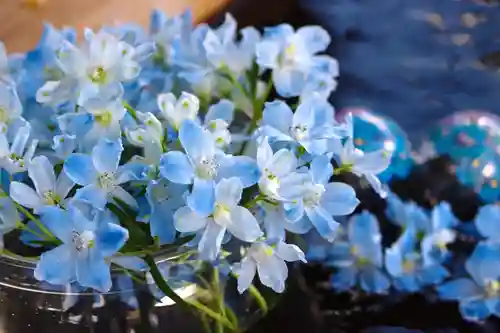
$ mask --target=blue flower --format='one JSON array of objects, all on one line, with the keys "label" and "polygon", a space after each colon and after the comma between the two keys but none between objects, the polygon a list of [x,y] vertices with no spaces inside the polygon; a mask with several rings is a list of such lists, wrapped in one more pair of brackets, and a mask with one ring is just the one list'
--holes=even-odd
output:
[{"label": "blue flower", "polygon": [[85,287],[90,287],[102,292],[108,292],[111,287],[111,280],[109,264],[105,259],[115,254],[124,245],[128,238],[128,231],[107,218],[106,212],[98,212],[93,219],[88,219],[82,211],[75,207],[71,206],[68,211],[54,206],[48,206],[41,209],[40,214],[42,221],[55,236],[63,242],[63,244],[42,254],[35,270],[35,277],[39,280],[58,285],[64,285],[75,281]]},{"label": "blue flower", "polygon": [[387,199],[387,203],[386,214],[389,218],[391,222],[403,228],[408,226],[412,226],[418,230],[416,231],[429,232],[432,230],[431,221],[423,208],[422,208],[413,202],[403,202],[396,194],[389,192]]},{"label": "blue flower", "polygon": [[316,26],[303,27],[294,32],[294,30],[289,24],[282,24],[275,27],[265,29],[264,38],[256,47],[256,62],[263,68],[272,70],[272,78],[277,91],[281,96],[288,97],[301,95],[307,80],[311,76],[319,74],[324,74],[324,78],[329,78],[331,80],[338,75],[338,66],[335,60],[327,56],[316,56],[316,53],[325,51],[330,42],[330,38],[327,32],[320,27]]},{"label": "blue flower", "polygon": [[495,245],[490,243],[482,242],[476,246],[474,251],[465,264],[465,268],[470,277],[459,278],[447,282],[437,288],[440,297],[445,300],[456,300],[460,302],[459,309],[464,319],[474,321],[482,321],[491,315],[500,316],[500,249]]},{"label": "blue flower", "polygon": [[305,234],[313,228],[313,224],[306,218],[302,218],[297,221],[288,221],[282,204],[272,204],[260,200],[259,205],[261,208],[260,212],[262,216],[259,216],[262,221],[265,228],[267,239],[275,241],[284,241],[286,236],[286,231],[288,231],[297,234]]},{"label": "blue flower", "polygon": [[429,263],[435,262],[434,263],[439,264],[443,262],[450,254],[447,249],[447,245],[453,242],[456,237],[456,232],[453,228],[458,225],[458,221],[454,215],[449,204],[445,202],[443,202],[434,207],[431,213],[431,228],[423,238],[421,242],[422,254],[428,257],[424,259]]},{"label": "blue flower", "polygon": [[239,179],[236,178],[222,179],[215,188],[215,203],[208,217],[201,216],[187,206],[181,208],[174,213],[174,224],[176,229],[181,232],[202,232],[202,236],[198,245],[198,250],[202,259],[211,260],[215,260],[219,252],[226,231],[229,231],[232,235],[245,242],[253,242],[263,235],[258,222],[248,209],[238,205],[243,191],[243,185]]},{"label": "blue flower", "polygon": [[229,146],[231,142],[231,133],[229,130],[229,125],[232,123],[234,115],[234,105],[230,100],[222,99],[216,104],[210,106],[208,111],[204,119],[204,125],[207,130],[211,132],[214,138],[216,147],[222,149]]},{"label": "blue flower", "polygon": [[385,265],[387,272],[393,277],[393,284],[396,289],[408,292],[417,292],[423,287],[429,285],[433,285],[441,283],[445,278],[449,276],[449,272],[437,261],[429,254],[424,251],[429,250],[422,247],[422,252],[418,251],[418,234],[416,228],[411,226],[407,226],[403,233],[397,241],[397,242],[385,251]]},{"label": "blue flower", "polygon": [[495,204],[492,204],[481,207],[476,217],[474,222],[478,232],[489,241],[497,243],[500,242],[500,232],[499,228],[500,218],[500,210],[499,206]]},{"label": "blue flower", "polygon": [[4,168],[10,175],[26,171],[27,167],[33,156],[38,143],[38,140],[30,140],[31,125],[27,124],[20,127],[15,133],[13,141],[10,145],[8,140],[5,126],[2,126],[0,130],[0,167]]},{"label": "blue flower", "polygon": [[62,77],[57,80],[47,81],[37,92],[36,97],[38,102],[53,105],[57,105],[74,99],[80,106],[86,101],[102,94],[115,96],[119,98],[123,93],[123,87],[121,83],[136,78],[140,71],[139,60],[142,55],[132,46],[119,40],[111,34],[101,31],[95,34],[87,29],[84,44],[79,48],[67,41],[63,41],[57,53],[57,62],[62,72]]},{"label": "blue flower", "polygon": [[54,150],[55,154],[59,160],[65,160],[70,154],[74,152],[77,146],[76,136],[68,134],[60,134],[62,135],[57,135],[53,137],[53,141],[52,148]]},{"label": "blue flower", "polygon": [[301,102],[294,114],[287,104],[281,101],[267,102],[263,114],[263,125],[260,129],[260,134],[265,137],[267,136],[274,141],[281,141],[297,143],[305,148],[307,152],[314,154],[324,154],[328,148],[328,143],[327,139],[334,137],[340,137],[346,131],[335,124],[333,107],[325,100],[314,95]]},{"label": "blue flower", "polygon": [[333,173],[333,168],[328,157],[321,155],[313,159],[309,172],[310,181],[302,184],[299,197],[293,198],[288,202],[284,202],[284,206],[288,220],[293,222],[303,218],[307,218],[317,230],[321,236],[330,241],[335,239],[340,224],[334,220],[332,216],[342,216],[351,214],[360,203],[353,188],[345,183],[335,182],[328,183]]},{"label": "blue flower", "polygon": [[74,185],[73,181],[67,176],[63,169],[57,178],[56,177],[53,166],[46,156],[41,155],[32,159],[28,166],[28,174],[35,187],[35,190],[23,183],[15,181],[10,183],[10,195],[13,200],[24,206],[32,209],[36,212],[40,209],[47,205],[63,206],[67,195]]},{"label": "blue flower", "polygon": [[64,164],[64,170],[71,180],[77,184],[83,186],[76,193],[75,198],[91,203],[96,208],[103,209],[108,201],[116,197],[132,207],[137,207],[137,201],[127,192],[120,185],[137,177],[125,166],[119,167],[119,161],[123,148],[121,140],[114,140],[102,139],[93,149],[90,156],[85,154],[77,153],[70,155]]},{"label": "blue flower", "polygon": [[288,276],[288,269],[285,261],[291,262],[298,261],[306,262],[304,253],[295,245],[280,242],[274,245],[270,245],[263,242],[259,242],[251,245],[247,250],[245,257],[238,263],[233,266],[233,271],[238,277],[238,291],[242,293],[249,288],[257,272],[263,285],[272,288],[275,292],[282,293],[285,287],[285,282]]},{"label": "blue flower", "polygon": [[333,287],[342,291],[350,290],[354,286],[359,283],[362,290],[369,293],[385,293],[390,288],[391,282],[383,270],[382,237],[376,217],[365,211],[360,214],[353,216],[349,221],[347,227],[347,240],[335,242],[329,252],[334,255],[327,263],[337,268],[337,272],[332,276],[331,281]]},{"label": "blue flower", "polygon": [[165,244],[172,243],[175,239],[176,233],[174,225],[174,214],[177,209],[184,205],[184,194],[187,190],[187,186],[171,183],[169,183],[164,179],[157,181],[150,181],[147,187],[146,196],[150,210],[148,218],[152,237],[158,237],[160,244]]},{"label": "blue flower", "polygon": [[182,184],[194,184],[191,193],[187,198],[187,203],[190,208],[202,216],[207,216],[212,212],[214,205],[214,189],[216,180],[233,177],[239,178],[245,188],[256,183],[259,176],[255,160],[245,156],[228,156],[216,149],[213,135],[195,122],[190,120],[185,120],[179,131],[179,140],[186,153],[171,151],[163,155],[160,164],[160,172],[163,177],[175,183]]}]

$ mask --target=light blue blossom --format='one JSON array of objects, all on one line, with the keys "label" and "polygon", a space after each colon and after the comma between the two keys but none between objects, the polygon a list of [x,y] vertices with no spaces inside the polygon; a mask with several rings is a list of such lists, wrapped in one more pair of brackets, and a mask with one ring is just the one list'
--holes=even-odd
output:
[{"label": "light blue blossom", "polygon": [[195,96],[186,92],[182,92],[178,99],[171,93],[162,94],[158,95],[157,100],[161,115],[174,129],[178,130],[185,119],[196,120],[198,115],[199,107],[199,99]]},{"label": "light blue blossom", "polygon": [[380,230],[376,217],[368,212],[365,211],[360,214],[354,216],[348,221],[346,240],[335,242],[329,252],[334,256],[328,261],[328,265],[338,268],[336,272],[332,277],[331,282],[334,288],[343,291],[349,290],[358,284],[363,291],[370,293],[386,293],[392,283],[383,270],[382,236]]},{"label": "light blue blossom", "polygon": [[300,28],[295,32],[292,26],[286,24],[282,24],[275,27],[265,29],[264,38],[256,47],[256,61],[263,68],[272,70],[272,78],[277,91],[281,96],[288,97],[301,95],[308,78],[317,74],[325,74],[324,77],[328,77],[333,81],[334,77],[338,76],[338,66],[336,61],[332,58],[325,56],[316,56],[316,53],[324,51],[330,42],[330,38],[327,32],[319,26],[311,26]]},{"label": "light blue blossom", "polygon": [[222,99],[216,104],[210,106],[206,115],[204,119],[204,125],[206,129],[212,133],[217,148],[222,149],[229,146],[231,142],[231,133],[229,130],[229,125],[232,123],[234,115],[234,105],[230,100]]},{"label": "light blue blossom", "polygon": [[160,164],[160,172],[163,177],[175,183],[182,184],[194,184],[191,193],[186,199],[188,206],[202,216],[207,216],[212,212],[214,205],[214,189],[216,180],[231,177],[238,177],[245,188],[256,183],[259,176],[255,160],[245,156],[228,156],[216,149],[212,134],[195,122],[190,120],[185,120],[179,131],[179,140],[186,153],[171,151],[163,155]]},{"label": "light blue blossom", "polygon": [[15,86],[11,83],[5,82],[0,79],[0,124],[8,124],[12,121],[20,117],[22,113],[23,109],[22,105],[17,93]]},{"label": "light blue blossom", "polygon": [[81,47],[79,48],[67,41],[63,41],[57,53],[57,62],[62,72],[62,77],[57,80],[48,81],[38,90],[36,97],[38,102],[52,105],[56,105],[71,100],[76,100],[79,105],[90,99],[97,97],[101,94],[118,98],[123,94],[123,87],[121,83],[136,78],[140,70],[139,60],[142,55],[135,50],[132,46],[119,40],[111,34],[101,31],[95,34],[88,30],[85,35],[86,39]]},{"label": "light blue blossom", "polygon": [[429,263],[441,264],[450,254],[447,248],[447,245],[453,242],[456,237],[456,232],[453,228],[458,225],[458,220],[453,214],[451,207],[448,203],[443,202],[434,207],[431,213],[431,229],[426,233],[421,242],[421,246],[423,255],[428,257],[424,259]]},{"label": "light blue blossom", "polygon": [[175,227],[178,231],[187,233],[192,232],[202,232],[202,236],[198,245],[198,250],[202,259],[209,260],[215,260],[219,252],[226,230],[239,239],[246,242],[253,242],[263,235],[258,222],[248,209],[238,205],[243,191],[243,185],[239,179],[235,178],[222,179],[215,188],[215,203],[208,217],[201,216],[187,206],[181,208],[174,213],[174,223]]},{"label": "light blue blossom", "polygon": [[57,135],[53,137],[53,143],[52,148],[54,151],[57,158],[61,160],[65,160],[70,154],[74,152],[77,146],[76,136],[68,134],[60,134],[62,135]]},{"label": "light blue blossom", "polygon": [[287,220],[286,214],[282,204],[272,204],[261,200],[258,205],[262,208],[261,213],[262,214],[261,219],[265,228],[267,239],[275,241],[284,241],[286,236],[286,231],[288,231],[297,234],[304,234],[310,231],[313,227],[312,223],[306,218],[302,218],[297,221],[291,222]]},{"label": "light blue blossom", "polygon": [[119,161],[123,148],[121,140],[114,140],[102,139],[93,149],[90,156],[85,154],[77,153],[70,155],[64,164],[64,170],[71,180],[77,184],[84,187],[77,190],[75,198],[91,203],[95,208],[104,209],[106,203],[116,197],[132,207],[137,207],[137,203],[134,197],[122,188],[120,185],[130,180],[135,179],[136,175],[132,173],[124,166],[119,167]]},{"label": "light blue blossom", "polygon": [[111,278],[109,264],[106,259],[118,252],[128,239],[128,231],[124,228],[105,217],[106,212],[98,212],[93,219],[88,219],[86,215],[73,205],[67,211],[54,206],[45,206],[40,212],[42,222],[63,244],[42,254],[35,270],[35,277],[39,280],[58,285],[64,285],[75,281],[85,287],[93,288],[102,292],[108,292],[111,287]]},{"label": "light blue blossom", "polygon": [[441,299],[448,300],[457,300],[460,304],[459,309],[464,319],[474,321],[482,321],[491,315],[500,317],[500,250],[497,245],[491,243],[481,242],[476,246],[474,251],[465,264],[465,269],[470,277],[459,278],[449,281],[438,287],[438,292]]},{"label": "light blue blossom", "polygon": [[487,205],[480,208],[478,213],[474,221],[476,227],[481,236],[482,236],[491,242],[496,243],[500,242],[500,231],[498,229],[500,222],[500,208],[495,204],[490,204],[492,205]]},{"label": "light blue blossom", "polygon": [[284,203],[287,219],[290,221],[296,221],[302,218],[307,218],[317,230],[321,236],[332,242],[335,238],[340,224],[334,220],[332,216],[342,216],[351,214],[360,203],[353,188],[345,183],[335,182],[328,183],[333,173],[333,168],[327,156],[321,155],[313,159],[309,172],[310,180],[301,186],[300,196]]},{"label": "light blue blossom", "polygon": [[67,176],[63,169],[57,178],[56,177],[53,166],[46,156],[41,155],[32,159],[28,166],[28,174],[35,187],[35,190],[23,183],[15,181],[10,183],[10,195],[13,200],[24,206],[32,209],[36,212],[45,206],[50,205],[54,205],[63,207],[67,195],[74,185],[73,181]]},{"label": "light blue blossom", "polygon": [[5,126],[1,127],[0,132],[0,167],[4,168],[10,175],[26,171],[27,167],[33,156],[38,143],[38,140],[30,140],[31,127],[27,124],[18,129],[15,134],[12,143],[9,145]]},{"label": "light blue blossom", "polygon": [[295,245],[280,242],[274,245],[270,245],[263,242],[253,243],[247,250],[245,257],[238,263],[234,265],[232,269],[238,277],[238,291],[242,293],[249,288],[257,272],[263,285],[272,288],[275,292],[282,293],[285,288],[285,282],[288,276],[288,269],[285,261],[291,262],[298,261],[306,262],[304,253]]},{"label": "light blue blossom", "polygon": [[297,143],[305,148],[308,153],[315,154],[324,154],[328,148],[328,143],[327,139],[334,137],[341,137],[345,131],[343,128],[335,124],[333,107],[325,100],[313,94],[313,96],[306,99],[300,104],[294,113],[286,103],[278,100],[266,103],[263,113],[262,127],[260,129],[260,134],[265,137],[266,135],[271,140]]},{"label": "light blue blossom", "polygon": [[185,185],[170,183],[167,180],[163,179],[158,181],[150,181],[147,187],[146,196],[150,210],[148,216],[148,220],[150,225],[151,235],[154,237],[158,237],[160,244],[168,244],[174,242],[176,235],[176,231],[174,225],[174,215],[175,211],[185,204],[184,201],[184,193],[188,190]]},{"label": "light blue blossom", "polygon": [[449,274],[442,264],[425,251],[432,250],[428,248],[422,248],[422,253],[418,249],[418,234],[416,228],[411,226],[407,226],[403,233],[397,241],[397,242],[385,251],[385,266],[387,271],[393,279],[393,285],[396,289],[408,292],[417,292],[423,287],[429,285],[433,285],[441,283]]},{"label": "light blue blossom", "polygon": [[[417,229],[417,231],[426,233],[432,231],[432,225],[431,220],[422,207],[411,201],[409,202],[403,202],[396,194],[389,192],[387,199],[387,203],[386,214],[389,218],[391,222],[403,228],[405,228],[410,225]],[[435,216],[439,219],[439,214]],[[436,225],[438,225],[438,220],[436,220]]]}]

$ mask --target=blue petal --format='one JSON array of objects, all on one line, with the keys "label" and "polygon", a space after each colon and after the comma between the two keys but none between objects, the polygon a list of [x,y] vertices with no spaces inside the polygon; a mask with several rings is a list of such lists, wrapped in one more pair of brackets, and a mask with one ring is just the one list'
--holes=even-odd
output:
[{"label": "blue petal", "polygon": [[378,267],[382,266],[382,253],[381,242],[382,238],[380,233],[378,221],[375,216],[365,211],[359,215],[353,216],[350,220],[347,228],[348,230],[348,237],[351,245],[355,246],[360,256],[370,261],[374,265]]},{"label": "blue petal", "polygon": [[379,269],[373,266],[366,266],[361,270],[360,277],[360,284],[362,289],[367,292],[372,293],[377,293],[379,294],[387,292],[391,284],[389,278]]},{"label": "blue petal", "polygon": [[313,226],[310,220],[305,216],[302,217],[302,218],[297,221],[293,222],[290,222],[284,221],[284,225],[285,229],[293,233],[298,234],[304,234],[310,231],[313,227]]},{"label": "blue petal", "polygon": [[91,114],[87,113],[70,113],[59,116],[57,119],[60,128],[63,133],[76,136],[78,137],[82,137],[91,130],[93,123],[93,118]]},{"label": "blue petal", "polygon": [[120,139],[114,140],[105,139],[101,139],[96,146],[92,149],[92,159],[95,167],[99,173],[112,173],[116,171],[118,167],[123,147],[122,143]]},{"label": "blue petal", "polygon": [[338,182],[333,182],[325,185],[325,191],[322,197],[321,201],[321,205],[324,209],[328,211],[330,215],[337,216],[342,216],[350,214],[355,210],[359,203],[359,201],[356,196],[355,190],[349,185],[344,183]]},{"label": "blue petal", "polygon": [[461,278],[449,281],[438,287],[437,286],[437,291],[441,299],[448,300],[457,300],[467,298],[475,298],[481,294],[481,289],[471,279],[465,278]]},{"label": "blue petal", "polygon": [[[289,106],[285,102],[278,100],[271,102],[266,102],[265,107],[263,113],[262,124],[273,128],[277,130],[282,133],[277,133],[276,139],[282,140],[281,135],[284,134],[289,138],[289,130],[292,125],[293,113]],[[273,137],[272,135],[269,137]]]},{"label": "blue petal", "polygon": [[164,201],[153,205],[150,220],[151,236],[159,238],[160,244],[169,244],[174,242],[176,234],[176,232],[173,221],[174,206],[168,201]]},{"label": "blue petal", "polygon": [[85,202],[90,204],[94,207],[101,210],[104,208],[108,200],[108,194],[106,191],[94,184],[91,184],[77,190],[74,198]]},{"label": "blue petal", "polygon": [[350,290],[356,283],[357,273],[357,269],[354,267],[344,267],[346,268],[341,268],[336,271],[332,276],[330,282],[334,289],[338,289],[339,291],[343,291]]},{"label": "blue petal", "polygon": [[215,153],[215,142],[210,132],[204,129],[194,121],[190,120],[185,120],[182,125],[179,131],[179,139],[189,158],[196,163],[203,158],[207,158],[209,159],[213,157]]},{"label": "blue petal", "polygon": [[117,224],[104,222],[96,232],[96,250],[100,252],[103,256],[107,257],[112,255],[119,251],[125,244],[128,239],[129,235],[128,230],[124,228]]},{"label": "blue petal", "polygon": [[145,261],[142,259],[138,257],[132,256],[115,256],[110,259],[112,262],[124,268],[136,271],[147,271],[149,268]]},{"label": "blue petal", "polygon": [[472,321],[481,321],[487,318],[491,313],[486,304],[484,299],[480,298],[475,299],[466,299],[461,301],[459,306],[460,312],[464,318],[464,319]]},{"label": "blue petal", "polygon": [[437,264],[429,267],[425,267],[420,274],[420,278],[423,285],[434,285],[439,284],[444,280],[450,275],[449,272],[441,265]]},{"label": "blue petal", "polygon": [[[442,229],[446,229],[454,227],[458,224],[458,220],[454,215],[451,208],[451,204],[443,202],[433,208],[431,219],[432,218],[433,229],[436,230]],[[499,216],[500,218],[500,213]],[[500,237],[500,232],[499,235]]]},{"label": "blue petal", "polygon": [[256,49],[256,61],[261,67],[274,69],[278,64],[278,58],[281,50],[279,44],[275,42],[269,41],[264,41],[257,44]]},{"label": "blue petal", "polygon": [[500,275],[500,248],[495,244],[480,242],[476,246],[472,254],[466,262],[465,265],[465,269],[478,285],[483,286],[486,280],[497,280]]},{"label": "blue petal", "polygon": [[184,184],[189,184],[193,183],[194,171],[190,161],[186,154],[178,151],[172,151],[165,154],[161,157],[159,170],[162,176],[171,181],[175,183]]},{"label": "blue petal", "polygon": [[200,242],[198,246],[198,250],[200,254],[200,259],[212,261],[216,259],[219,252],[226,229],[221,227],[212,220],[207,223],[207,225],[202,236]]},{"label": "blue petal", "polygon": [[64,164],[64,170],[70,179],[77,184],[84,186],[95,182],[97,177],[97,171],[95,168],[91,158],[86,155],[77,153],[70,155]]},{"label": "blue petal", "polygon": [[325,51],[331,41],[331,38],[326,30],[319,26],[307,26],[301,28],[296,31],[297,36],[303,40],[305,49],[312,54]]},{"label": "blue petal", "polygon": [[89,249],[87,253],[80,253],[76,265],[77,282],[83,286],[92,288],[102,292],[108,292],[111,288],[112,284],[109,264],[106,263],[102,255],[93,249]]},{"label": "blue petal", "polygon": [[338,233],[338,229],[340,225],[339,223],[335,221],[332,217],[327,211],[320,207],[316,207],[315,209],[310,209],[306,208],[306,212],[307,216],[321,236],[331,242],[334,240]]},{"label": "blue petal", "polygon": [[286,219],[289,222],[296,222],[301,219],[304,215],[305,209],[304,205],[303,200],[299,199],[291,202],[285,202],[283,203],[283,207]]},{"label": "blue petal", "polygon": [[245,188],[249,187],[257,183],[260,177],[260,172],[256,162],[254,159],[247,156],[233,156],[224,158],[221,162],[218,175],[218,179],[235,177],[239,179]]},{"label": "blue petal", "polygon": [[199,178],[195,178],[191,194],[187,197],[186,202],[189,207],[199,215],[204,217],[210,215],[213,211],[214,207],[215,199],[214,181],[208,180],[204,180]]},{"label": "blue petal", "polygon": [[311,163],[310,170],[312,177],[314,183],[319,184],[326,184],[329,180],[333,174],[333,168],[328,157],[324,155],[322,155],[314,158]]},{"label": "blue petal", "polygon": [[411,274],[405,274],[403,275],[398,277],[394,279],[394,287],[399,290],[409,292],[414,292],[418,291],[421,287],[416,276]]},{"label": "blue petal", "polygon": [[281,69],[277,70],[274,70],[272,74],[273,81],[275,85],[276,90],[278,94],[286,98],[300,95],[305,84],[305,77],[304,73],[296,70],[286,69]]},{"label": "blue petal", "polygon": [[75,252],[70,245],[64,244],[52,250],[43,253],[41,256],[34,273],[36,279],[58,285],[65,285],[75,280]]},{"label": "blue petal", "polygon": [[234,104],[230,101],[225,99],[221,99],[217,104],[211,105],[205,117],[205,124],[211,121],[219,119],[224,120],[227,124],[231,124],[233,120],[234,108]]},{"label": "blue petal", "polygon": [[475,219],[475,224],[477,228],[481,235],[489,239],[496,241],[500,241],[500,207],[496,205],[488,205],[480,208],[479,212]]},{"label": "blue petal", "polygon": [[50,231],[54,235],[59,239],[65,243],[72,243],[73,229],[74,227],[72,218],[70,214],[66,211],[58,207],[52,206],[45,206],[40,209],[39,213],[41,221]]}]

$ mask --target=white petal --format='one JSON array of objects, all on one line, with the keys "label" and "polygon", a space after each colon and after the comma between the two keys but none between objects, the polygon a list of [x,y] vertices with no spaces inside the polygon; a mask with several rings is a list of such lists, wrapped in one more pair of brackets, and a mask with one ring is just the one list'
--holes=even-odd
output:
[{"label": "white petal", "polygon": [[240,294],[249,288],[255,276],[256,270],[256,265],[254,261],[250,259],[246,258],[242,260],[242,261],[238,268],[234,270],[238,277],[238,284],[237,289]]},{"label": "white petal", "polygon": [[231,210],[230,215],[230,222],[227,226],[228,231],[236,237],[244,241],[249,242],[253,242],[263,235],[258,222],[248,209],[240,206],[236,206]]},{"label": "white petal", "polygon": [[178,209],[174,214],[174,225],[176,229],[180,232],[194,232],[204,228],[207,223],[207,219],[200,216],[190,209],[190,208],[186,206]]},{"label": "white petal", "polygon": [[33,182],[38,193],[41,195],[49,191],[54,191],[56,186],[56,179],[54,171],[53,166],[50,162],[46,156],[41,155],[34,158],[31,162],[28,167],[28,172],[29,176]]},{"label": "white petal", "polygon": [[35,191],[30,187],[25,184],[18,182],[12,182],[10,185],[10,195],[12,199],[23,206],[34,209],[39,208],[43,203],[41,199]]},{"label": "white petal", "polygon": [[238,204],[241,199],[243,189],[243,185],[238,178],[233,177],[228,179],[223,179],[216,185],[215,190],[215,197],[216,203],[221,204],[229,208],[234,207]]}]

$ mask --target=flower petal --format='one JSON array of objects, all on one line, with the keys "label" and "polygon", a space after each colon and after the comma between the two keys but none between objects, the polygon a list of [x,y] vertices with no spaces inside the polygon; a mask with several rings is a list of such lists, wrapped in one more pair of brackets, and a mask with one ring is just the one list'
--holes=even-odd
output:
[{"label": "flower petal", "polygon": [[320,235],[324,238],[330,242],[333,242],[337,235],[340,224],[334,220],[330,214],[327,211],[320,207],[316,207],[315,209],[306,208],[306,212],[307,216],[310,220]]},{"label": "flower petal", "polygon": [[287,175],[296,170],[297,164],[297,160],[294,154],[290,150],[286,149],[281,149],[274,154],[272,158],[267,165],[270,172],[279,177]]},{"label": "flower petal", "polygon": [[220,226],[212,220],[208,220],[206,227],[203,233],[199,243],[198,248],[200,259],[205,260],[211,261],[216,260],[218,253],[219,253],[226,229]]},{"label": "flower petal", "polygon": [[85,202],[90,204],[97,209],[101,210],[104,209],[108,199],[108,194],[106,191],[94,184],[91,184],[77,190],[74,198]]},{"label": "flower petal", "polygon": [[75,264],[76,254],[74,249],[68,244],[64,244],[42,254],[34,272],[34,275],[37,280],[44,281],[57,285],[65,285],[75,280],[76,275],[75,268]]},{"label": "flower petal", "polygon": [[121,200],[123,202],[129,207],[135,210],[139,209],[138,208],[138,204],[136,199],[128,192],[121,187],[120,186],[115,186],[110,194],[113,198],[117,198]]},{"label": "flower petal", "polygon": [[124,245],[128,239],[129,235],[128,230],[115,223],[108,223],[104,222],[102,226],[97,230],[96,235],[96,248],[103,256],[107,257],[112,255],[118,252]]},{"label": "flower petal", "polygon": [[369,293],[375,293],[379,294],[384,293],[389,289],[391,283],[389,279],[382,271],[375,267],[368,265],[361,270],[360,277],[360,282],[361,288],[365,291]]},{"label": "flower petal", "polygon": [[37,209],[43,205],[44,203],[35,191],[30,187],[23,183],[17,182],[12,182],[10,185],[10,197],[15,201],[23,206],[34,209]]},{"label": "flower petal", "polygon": [[205,124],[208,124],[208,122],[219,119],[224,120],[228,125],[233,121],[234,111],[234,104],[230,100],[222,99],[217,104],[211,105],[205,117]]},{"label": "flower petal", "polygon": [[461,278],[452,280],[445,283],[438,287],[437,286],[437,291],[441,299],[448,300],[456,300],[468,298],[473,298],[478,296],[481,294],[481,290],[471,279],[465,278]]},{"label": "flower petal", "polygon": [[284,260],[289,262],[300,261],[304,263],[306,263],[305,255],[301,249],[297,246],[293,244],[287,244],[283,242],[279,242],[276,247],[276,252],[279,257]]},{"label": "flower petal", "polygon": [[244,188],[249,187],[257,183],[260,177],[260,172],[258,167],[254,159],[250,157],[246,156],[230,156],[223,158],[220,164],[218,175],[217,179],[235,177],[240,180]]},{"label": "flower petal", "polygon": [[196,163],[203,158],[207,158],[209,159],[213,157],[215,153],[215,141],[211,133],[203,128],[193,120],[185,120],[182,125],[179,131],[179,139],[189,158]]},{"label": "flower petal", "polygon": [[461,301],[459,306],[460,312],[465,320],[474,321],[483,321],[491,314],[489,309],[486,304],[485,300],[482,298],[476,298],[474,299],[466,299]]},{"label": "flower petal", "polygon": [[204,180],[199,178],[195,178],[191,194],[186,198],[186,202],[189,207],[198,214],[202,216],[208,216],[213,212],[215,200],[214,181],[208,180]]},{"label": "flower petal", "polygon": [[65,243],[69,244],[72,242],[73,232],[73,220],[69,212],[55,206],[44,206],[39,210],[40,220],[50,231],[54,235],[59,239]]},{"label": "flower petal", "polygon": [[494,241],[500,241],[500,208],[496,205],[488,205],[481,207],[475,219],[475,224],[480,234],[485,237]]},{"label": "flower petal", "polygon": [[333,174],[333,168],[328,157],[324,155],[320,155],[313,159],[311,163],[310,170],[312,177],[313,182],[317,184],[326,184],[329,180]]},{"label": "flower petal", "polygon": [[257,269],[259,277],[263,285],[272,288],[275,292],[280,293],[284,292],[285,286],[285,282],[288,276],[288,270],[287,266],[283,260],[274,255],[273,255],[266,258],[266,260],[257,262]]},{"label": "flower petal", "polygon": [[103,256],[92,248],[86,254],[80,252],[76,265],[77,282],[83,286],[92,288],[102,292],[108,292],[111,288],[112,284],[109,264],[105,261]]},{"label": "flower petal", "polygon": [[305,49],[312,54],[325,51],[331,41],[330,36],[326,30],[319,26],[307,26],[299,28],[296,32],[297,37],[303,40]]},{"label": "flower petal", "polygon": [[334,288],[340,291],[344,291],[349,290],[356,284],[356,280],[357,270],[355,267],[344,267],[346,268],[341,268],[336,271],[332,276],[330,282]]},{"label": "flower petal", "polygon": [[230,222],[227,226],[228,231],[233,235],[243,241],[248,242],[253,242],[263,235],[258,222],[249,210],[245,208],[240,206],[236,206],[231,210],[230,215]]},{"label": "flower petal", "polygon": [[92,159],[95,167],[99,173],[112,173],[116,171],[118,167],[120,159],[121,154],[123,150],[123,146],[120,139],[116,140],[102,139],[98,143],[92,150]]},{"label": "flower petal", "polygon": [[162,156],[159,169],[162,176],[171,181],[175,183],[184,184],[190,184],[193,182],[194,172],[192,165],[187,155],[181,152],[177,151],[170,151]]},{"label": "flower petal", "polygon": [[84,186],[95,182],[97,177],[97,171],[95,168],[91,158],[86,155],[77,153],[70,155],[64,164],[64,169],[69,178],[77,184]]},{"label": "flower petal", "polygon": [[138,257],[132,256],[115,256],[109,259],[113,262],[113,263],[125,268],[135,271],[141,272],[150,270],[149,269],[149,268],[144,260]]},{"label": "flower petal", "polygon": [[333,216],[341,216],[351,214],[355,210],[358,205],[360,201],[357,199],[355,191],[350,185],[343,183],[337,182],[328,183],[325,187],[326,191],[323,195],[321,202],[321,206],[326,210]]},{"label": "flower petal", "polygon": [[255,262],[249,259],[245,258],[240,263],[239,267],[233,269],[234,273],[238,276],[238,284],[237,288],[239,293],[241,294],[250,287],[255,276],[257,268]]},{"label": "flower petal", "polygon": [[358,171],[363,174],[370,173],[375,175],[382,172],[388,168],[392,157],[390,152],[383,149],[381,149],[373,152],[365,153],[354,161],[353,169],[354,173]]},{"label": "flower petal", "polygon": [[188,233],[197,231],[204,228],[207,224],[207,219],[200,216],[190,209],[190,208],[186,206],[180,208],[175,212],[173,217],[174,223],[175,228],[180,232],[184,232]]},{"label": "flower petal", "polygon": [[28,167],[28,172],[29,176],[33,182],[38,193],[41,195],[49,191],[54,191],[56,186],[56,177],[54,172],[54,168],[46,156],[41,155],[36,157],[32,159]]},{"label": "flower petal", "polygon": [[233,178],[223,179],[216,185],[215,190],[215,202],[223,205],[229,208],[234,207],[240,202],[243,190],[243,186],[240,180],[237,178],[231,177]]},{"label": "flower petal", "polygon": [[273,151],[270,145],[269,144],[268,139],[269,138],[265,137],[260,144],[257,151],[257,164],[260,170],[264,170],[267,167],[273,156]]},{"label": "flower petal", "polygon": [[271,102],[266,102],[263,112],[262,124],[269,126],[289,136],[290,127],[292,126],[293,113],[289,106],[285,102],[278,100]]}]

